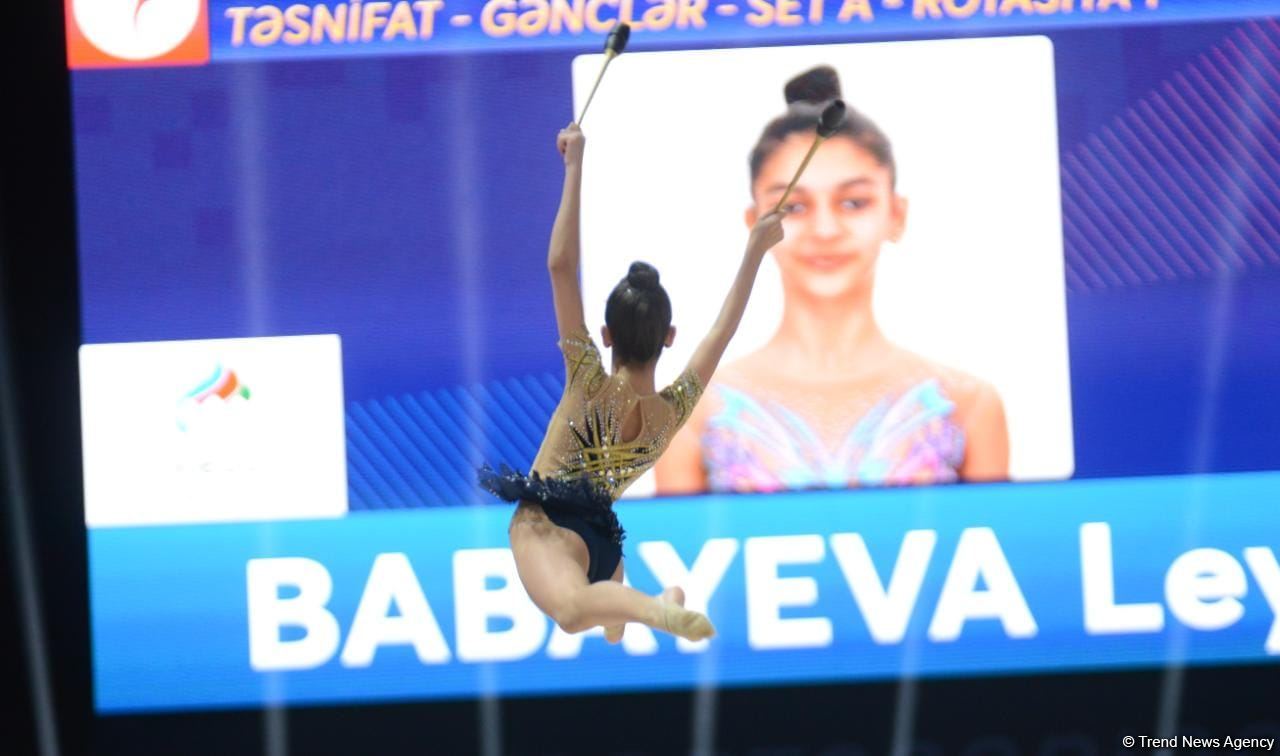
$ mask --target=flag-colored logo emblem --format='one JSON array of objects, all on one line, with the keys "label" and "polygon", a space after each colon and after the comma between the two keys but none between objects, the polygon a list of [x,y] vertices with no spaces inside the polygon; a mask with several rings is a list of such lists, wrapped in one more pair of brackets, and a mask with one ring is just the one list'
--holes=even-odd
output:
[{"label": "flag-colored logo emblem", "polygon": [[248,400],[251,395],[249,387],[242,382],[234,370],[227,369],[218,363],[212,375],[184,395],[179,402],[178,427],[185,432],[189,427],[192,414],[211,403],[226,403],[235,400]]}]

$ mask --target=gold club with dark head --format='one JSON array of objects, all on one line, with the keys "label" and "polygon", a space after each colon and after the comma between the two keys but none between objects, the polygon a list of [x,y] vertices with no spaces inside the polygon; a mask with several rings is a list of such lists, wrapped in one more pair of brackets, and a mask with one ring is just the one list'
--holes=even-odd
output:
[{"label": "gold club with dark head", "polygon": [[838,130],[844,119],[846,107],[842,100],[837,99],[833,101],[824,108],[819,118],[816,138],[774,209],[774,213],[781,210],[805,169],[818,148],[823,142]]},{"label": "gold club with dark head", "polygon": [[577,122],[581,126],[593,98],[611,61],[623,52],[629,39],[631,30],[629,24],[619,23],[607,36],[604,49],[605,59]]}]

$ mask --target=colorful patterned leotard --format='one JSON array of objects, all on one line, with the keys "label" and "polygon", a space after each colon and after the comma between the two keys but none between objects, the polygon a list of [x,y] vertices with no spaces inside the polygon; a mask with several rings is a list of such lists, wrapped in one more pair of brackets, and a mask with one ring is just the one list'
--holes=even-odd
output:
[{"label": "colorful patterned leotard", "polygon": [[807,413],[815,420],[806,420],[802,413],[759,391],[749,391],[731,380],[712,384],[709,395],[718,407],[703,427],[700,444],[709,491],[770,491],[804,488],[918,484],[956,481],[964,458],[965,434],[955,419],[956,405],[939,377],[915,375],[860,404],[871,406],[861,409],[853,397],[847,407],[826,406]]}]

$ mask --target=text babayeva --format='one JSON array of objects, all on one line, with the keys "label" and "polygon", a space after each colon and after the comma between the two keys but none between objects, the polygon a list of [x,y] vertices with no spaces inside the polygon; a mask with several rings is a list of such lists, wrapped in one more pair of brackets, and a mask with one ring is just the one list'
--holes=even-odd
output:
[{"label": "text babayeva", "polygon": [[[328,663],[337,653],[343,667],[369,667],[379,647],[411,645],[422,664],[516,661],[544,650],[550,658],[576,658],[588,633],[570,635],[549,624],[521,587],[509,549],[462,549],[453,553],[451,575],[429,581],[426,592],[405,553],[381,553],[374,557],[354,615],[345,629],[329,606],[334,578],[321,562],[302,556],[251,559],[246,566],[250,665],[259,671],[313,668]],[[906,531],[888,575],[878,572],[862,537],[858,533],[811,534],[709,539],[688,565],[668,541],[641,542],[636,549],[640,561],[662,586],[684,586],[692,609],[704,610],[742,551],[745,606],[724,611],[721,621],[745,622],[746,641],[754,651],[828,647],[833,641],[833,619],[802,611],[818,603],[819,582],[802,569],[825,561],[830,551],[874,644],[901,644],[917,606],[938,538],[936,530]],[[1202,631],[1223,630],[1242,619],[1250,573],[1272,613],[1272,625],[1264,646],[1268,654],[1280,654],[1280,566],[1271,547],[1244,547],[1242,563],[1233,553],[1213,548],[1195,548],[1174,557],[1163,578],[1163,601],[1119,601],[1116,596],[1111,533],[1108,523],[1091,522],[1079,527],[1080,597],[1056,596],[1049,600],[1083,605],[1083,630],[1090,636],[1158,633],[1165,628],[1166,611],[1185,627]],[[1034,639],[1039,627],[993,529],[973,526],[960,532],[934,607],[919,609],[929,616],[927,638],[937,644],[957,641],[969,621],[995,621],[1010,639]],[[623,640],[622,651],[633,656],[658,653],[658,643],[649,628],[633,624]],[[448,643],[430,603],[449,599],[448,582],[452,587],[453,644]],[[677,649],[685,654],[704,651],[707,642],[677,641]]]}]

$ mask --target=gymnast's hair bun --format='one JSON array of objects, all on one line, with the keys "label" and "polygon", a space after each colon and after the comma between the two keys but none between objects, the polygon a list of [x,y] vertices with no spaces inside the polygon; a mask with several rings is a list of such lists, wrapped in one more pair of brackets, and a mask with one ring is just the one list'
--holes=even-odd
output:
[{"label": "gymnast's hair bun", "polygon": [[659,272],[651,265],[637,260],[631,264],[627,277],[627,283],[633,288],[643,290],[650,290],[659,288]]},{"label": "gymnast's hair bun", "polygon": [[841,97],[841,88],[837,73],[832,67],[824,65],[809,70],[793,78],[785,85],[784,94],[788,105],[798,102],[821,104]]}]

